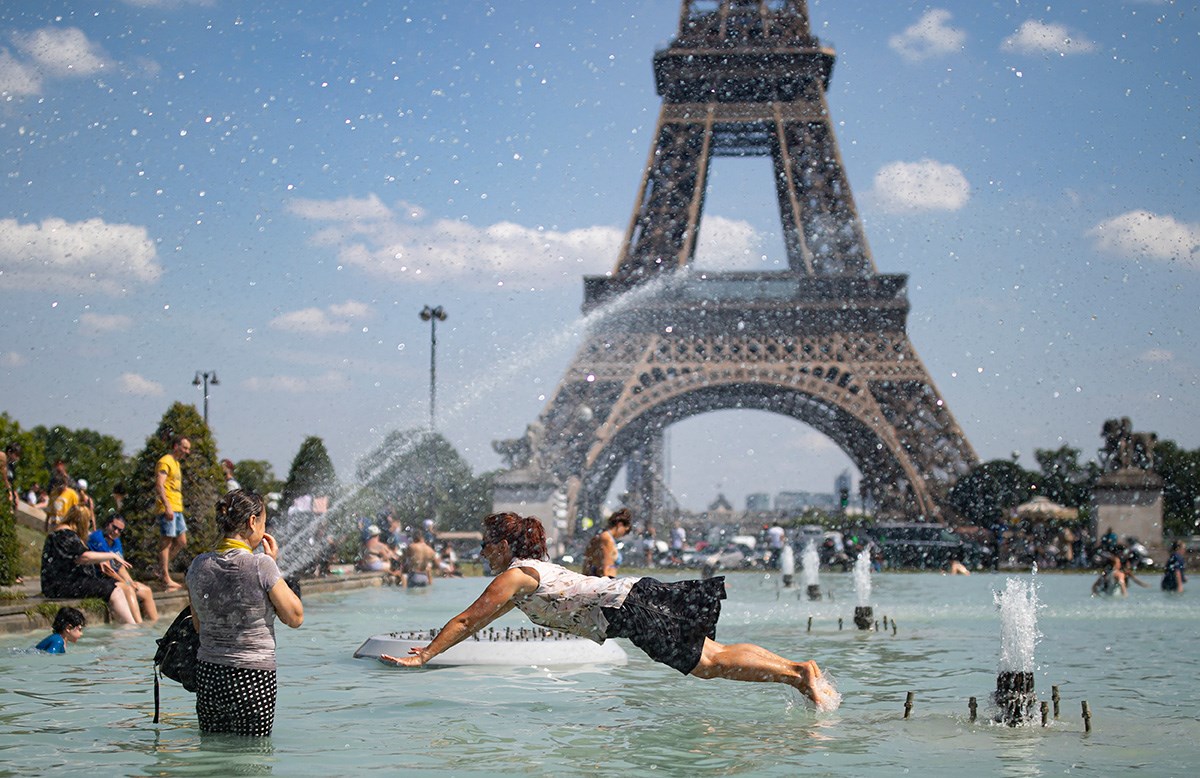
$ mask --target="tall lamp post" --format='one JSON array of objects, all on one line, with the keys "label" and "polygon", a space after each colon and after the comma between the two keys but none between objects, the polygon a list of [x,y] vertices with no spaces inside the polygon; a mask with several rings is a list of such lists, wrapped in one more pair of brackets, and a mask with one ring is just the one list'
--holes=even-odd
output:
[{"label": "tall lamp post", "polygon": [[421,319],[431,323],[430,380],[429,427],[432,432],[435,427],[436,372],[436,322],[446,320],[447,314],[441,306],[431,307],[426,305],[419,314]]},{"label": "tall lamp post", "polygon": [[197,371],[192,384],[198,387],[203,386],[203,417],[206,427],[208,424],[208,414],[209,386],[216,386],[220,384],[215,371]]}]

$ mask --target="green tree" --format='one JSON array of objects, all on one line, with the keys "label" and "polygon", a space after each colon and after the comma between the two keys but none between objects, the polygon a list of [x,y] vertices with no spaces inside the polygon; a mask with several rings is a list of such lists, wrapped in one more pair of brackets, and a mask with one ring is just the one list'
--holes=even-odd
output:
[{"label": "green tree", "polygon": [[88,482],[88,491],[95,503],[98,516],[105,516],[107,509],[114,507],[111,501],[112,490],[118,484],[123,484],[132,472],[132,462],[124,455],[124,443],[118,439],[86,428],[75,430],[58,425],[51,427],[37,426],[30,432],[42,442],[46,469],[61,459],[66,464],[70,475],[77,480],[84,479]]},{"label": "green tree", "polygon": [[234,476],[242,489],[265,496],[269,493],[281,491],[284,485],[275,475],[271,464],[265,460],[247,460],[236,461],[234,468]]},{"label": "green tree", "polygon": [[950,503],[958,513],[970,522],[979,526],[987,526],[1004,521],[1010,510],[1029,498],[1038,479],[1038,475],[1026,471],[1013,460],[994,460],[976,466],[965,476],[959,479],[949,493]]},{"label": "green tree", "polygon": [[47,487],[49,480],[49,471],[42,440],[29,431],[22,430],[20,424],[11,418],[7,412],[0,412],[0,448],[11,443],[18,443],[22,448],[22,455],[16,470],[16,484],[19,494],[23,495],[37,483]]},{"label": "green tree", "polygon": [[423,429],[391,432],[376,450],[362,459],[356,470],[361,488],[350,500],[359,514],[371,515],[386,508],[392,510],[405,525],[418,526],[427,518],[433,518],[441,530],[477,530],[480,519],[490,511],[492,500],[492,475],[474,476],[469,465],[443,436]]},{"label": "green tree", "polygon": [[302,443],[291,465],[287,479],[282,492],[282,506],[285,510],[299,497],[305,495],[336,497],[339,489],[335,471],[322,439],[316,436],[309,436]]},{"label": "green tree", "polygon": [[[17,535],[13,506],[8,491],[0,488],[0,585],[7,586],[14,584],[19,574],[20,558],[20,545]],[[18,438],[19,426],[12,422],[6,414],[1,414],[0,419],[0,450],[12,443],[20,444]]]},{"label": "green tree", "polygon": [[1079,459],[1081,453],[1079,449],[1065,445],[1056,450],[1044,449],[1035,449],[1035,456],[1040,468],[1038,483],[1038,493],[1063,506],[1086,510],[1089,506],[1092,489],[1100,474],[1100,467],[1094,462],[1080,464]]},{"label": "green tree", "polygon": [[1159,441],[1155,448],[1155,470],[1163,479],[1163,528],[1165,537],[1183,537],[1200,532],[1200,450],[1187,451],[1171,441]]},{"label": "green tree", "polygon": [[215,504],[224,489],[223,472],[218,462],[216,445],[207,426],[193,405],[178,402],[171,405],[161,419],[155,432],[135,459],[131,475],[126,484],[128,494],[125,511],[127,527],[123,539],[127,559],[143,572],[156,565],[159,545],[158,514],[154,489],[156,466],[159,459],[171,451],[173,439],[176,435],[187,437],[192,445],[192,452],[182,464],[182,489],[185,513],[188,524],[188,547],[172,562],[176,569],[184,569],[196,555],[213,549],[220,537],[215,522]]}]

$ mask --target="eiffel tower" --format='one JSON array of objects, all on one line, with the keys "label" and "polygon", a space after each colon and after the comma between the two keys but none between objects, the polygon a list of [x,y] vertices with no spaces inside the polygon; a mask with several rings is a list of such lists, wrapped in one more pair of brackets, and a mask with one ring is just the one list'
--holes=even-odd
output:
[{"label": "eiffel tower", "polygon": [[[510,469],[496,480],[496,508],[557,515],[560,532],[578,515],[596,516],[615,477],[625,466],[628,503],[638,522],[661,520],[672,499],[664,485],[664,429],[685,418],[722,409],[759,409],[794,418],[829,436],[848,455],[863,475],[860,492],[875,504],[877,518],[946,519],[946,491],[978,460],[907,337],[906,275],[877,273],[841,160],[826,99],[835,54],[812,35],[805,0],[683,0],[678,36],[653,58],[657,89],[663,101],[649,158],[618,260],[610,276],[584,278],[584,313],[620,306],[622,311],[598,317],[550,401],[522,438],[494,443]],[[760,272],[701,272],[693,266],[712,158],[771,157],[788,269]],[[637,301],[621,307],[619,301],[636,295]]]}]

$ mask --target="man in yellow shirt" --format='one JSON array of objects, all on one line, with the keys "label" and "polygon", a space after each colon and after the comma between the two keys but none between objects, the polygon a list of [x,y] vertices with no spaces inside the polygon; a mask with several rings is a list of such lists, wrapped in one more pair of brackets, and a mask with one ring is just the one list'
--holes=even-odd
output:
[{"label": "man in yellow shirt", "polygon": [[160,565],[163,585],[169,592],[183,587],[171,578],[169,568],[170,562],[187,544],[187,527],[183,507],[181,462],[191,452],[191,442],[185,437],[175,437],[172,452],[161,457],[156,464],[154,489],[157,499],[156,509],[159,515],[160,533]]}]

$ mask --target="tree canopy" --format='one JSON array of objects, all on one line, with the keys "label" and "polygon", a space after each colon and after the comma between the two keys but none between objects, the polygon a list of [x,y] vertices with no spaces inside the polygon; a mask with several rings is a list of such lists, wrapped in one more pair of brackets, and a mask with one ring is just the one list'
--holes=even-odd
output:
[{"label": "tree canopy", "polygon": [[479,520],[491,510],[491,475],[474,476],[469,465],[442,435],[422,429],[391,432],[378,448],[360,460],[356,473],[361,488],[352,498],[355,512],[372,515],[389,508],[405,525],[418,526],[427,518],[433,518],[440,530],[478,530]]},{"label": "tree canopy", "polygon": [[338,495],[339,487],[335,471],[322,439],[316,436],[309,436],[302,443],[292,462],[282,494],[282,507],[287,508],[299,497],[305,495],[334,497]]}]

